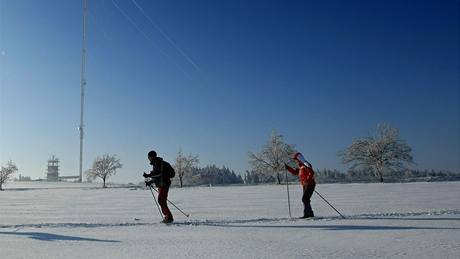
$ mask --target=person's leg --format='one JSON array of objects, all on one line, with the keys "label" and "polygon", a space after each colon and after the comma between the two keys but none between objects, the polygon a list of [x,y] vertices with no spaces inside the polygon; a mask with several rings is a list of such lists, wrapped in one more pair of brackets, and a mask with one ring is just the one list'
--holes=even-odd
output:
[{"label": "person's leg", "polygon": [[157,189],[159,193],[158,198],[158,202],[161,208],[162,212],[165,216],[165,219],[172,221],[173,217],[172,214],[167,205],[167,202],[169,187],[161,187]]},{"label": "person's leg", "polygon": [[315,188],[315,185],[306,185],[304,186],[303,187],[303,192],[302,201],[304,205],[304,217],[314,217],[314,214],[312,209],[311,206],[310,200]]}]

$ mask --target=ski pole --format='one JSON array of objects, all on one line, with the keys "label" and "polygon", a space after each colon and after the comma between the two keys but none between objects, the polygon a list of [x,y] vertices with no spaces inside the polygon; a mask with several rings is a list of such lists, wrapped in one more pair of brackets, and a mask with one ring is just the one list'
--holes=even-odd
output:
[{"label": "ski pole", "polygon": [[287,191],[288,204],[289,218],[292,218],[291,213],[290,199],[289,184],[287,170],[285,170],[286,185]]},{"label": "ski pole", "polygon": [[159,205],[153,192],[151,188],[149,188],[151,192],[156,205],[161,218],[163,218],[163,214],[162,213]]},{"label": "ski pole", "polygon": [[344,219],[346,218],[332,205],[318,192],[315,190],[315,193],[319,195],[327,204],[331,207]]},{"label": "ski pole", "polygon": [[[168,199],[166,200],[172,205],[185,216],[188,218],[189,218],[190,214],[187,214],[184,212],[172,202]],[[160,192],[155,188],[151,186],[150,185],[151,189],[152,189],[156,191],[158,193]]]}]

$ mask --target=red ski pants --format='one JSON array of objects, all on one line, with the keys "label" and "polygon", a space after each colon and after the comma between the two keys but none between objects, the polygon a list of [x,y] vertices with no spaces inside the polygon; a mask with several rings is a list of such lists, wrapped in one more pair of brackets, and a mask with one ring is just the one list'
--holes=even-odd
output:
[{"label": "red ski pants", "polygon": [[158,190],[158,202],[161,208],[163,214],[164,214],[166,218],[171,219],[173,218],[172,214],[167,205],[167,201],[168,195],[169,187],[159,187]]}]

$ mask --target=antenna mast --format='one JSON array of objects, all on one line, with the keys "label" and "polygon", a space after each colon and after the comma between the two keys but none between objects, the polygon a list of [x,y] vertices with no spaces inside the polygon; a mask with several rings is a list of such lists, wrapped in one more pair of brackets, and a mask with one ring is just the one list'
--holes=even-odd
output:
[{"label": "antenna mast", "polygon": [[82,182],[83,150],[84,128],[84,101],[86,81],[85,77],[86,67],[86,28],[87,6],[87,0],[83,0],[83,31],[82,46],[81,69],[81,80],[80,84],[81,88],[81,103],[80,124],[79,128],[80,134],[80,150],[79,171],[79,182]]}]

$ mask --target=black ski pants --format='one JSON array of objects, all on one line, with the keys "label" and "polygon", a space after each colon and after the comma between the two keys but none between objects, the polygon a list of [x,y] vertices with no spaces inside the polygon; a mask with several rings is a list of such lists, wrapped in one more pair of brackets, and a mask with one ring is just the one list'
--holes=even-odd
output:
[{"label": "black ski pants", "polygon": [[314,217],[314,215],[313,211],[311,207],[310,200],[313,193],[315,189],[316,184],[314,183],[314,184],[303,185],[303,192],[302,201],[304,205],[304,216],[310,217]]}]

